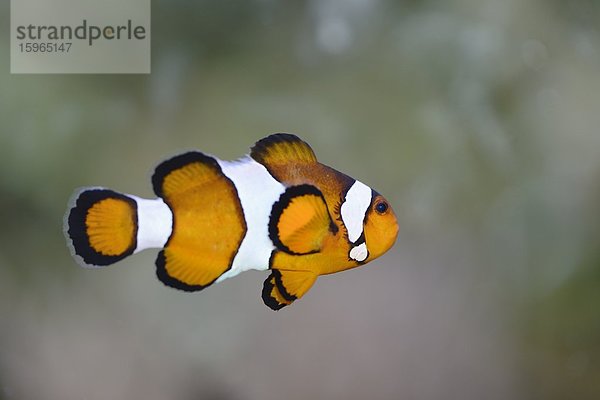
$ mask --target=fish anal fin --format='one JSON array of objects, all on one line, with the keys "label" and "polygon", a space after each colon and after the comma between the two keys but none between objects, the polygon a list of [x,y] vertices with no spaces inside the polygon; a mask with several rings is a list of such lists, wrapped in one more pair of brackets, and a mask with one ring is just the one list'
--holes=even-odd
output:
[{"label": "fish anal fin", "polygon": [[269,166],[287,164],[291,162],[314,163],[318,161],[311,147],[305,142],[298,137],[292,134],[282,133],[276,133],[259,140],[252,148],[250,154],[253,159],[269,168]]},{"label": "fish anal fin", "polygon": [[300,185],[288,188],[280,198],[273,206],[269,229],[272,241],[278,248],[292,254],[307,254],[319,251],[325,238],[335,227],[332,221],[322,194],[316,187],[309,185]]},{"label": "fish anal fin", "polygon": [[196,251],[180,247],[169,246],[160,252],[156,260],[157,274],[158,278],[166,285],[184,291],[199,291],[210,285],[223,273],[225,268],[217,262],[212,261],[209,257]]}]

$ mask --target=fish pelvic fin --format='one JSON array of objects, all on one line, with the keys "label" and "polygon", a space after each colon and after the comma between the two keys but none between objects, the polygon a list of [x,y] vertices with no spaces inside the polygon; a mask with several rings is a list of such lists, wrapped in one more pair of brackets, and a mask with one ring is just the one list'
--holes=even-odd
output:
[{"label": "fish pelvic fin", "polygon": [[265,304],[270,308],[276,311],[291,304],[296,300],[302,297],[312,286],[316,280],[317,275],[310,271],[301,271],[273,269],[271,274],[265,281],[263,285],[262,298]]},{"label": "fish pelvic fin", "polygon": [[65,234],[70,248],[76,259],[84,266],[104,266],[112,264],[132,254],[136,250],[138,225],[137,214],[137,205],[134,199],[126,195],[105,188],[87,188],[75,193],[72,205],[68,210],[65,219]]}]

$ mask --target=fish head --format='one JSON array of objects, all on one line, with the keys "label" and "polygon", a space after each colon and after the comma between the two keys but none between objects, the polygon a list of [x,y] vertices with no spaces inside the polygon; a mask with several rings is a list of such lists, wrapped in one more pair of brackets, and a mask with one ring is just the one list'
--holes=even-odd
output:
[{"label": "fish head", "polygon": [[365,237],[366,245],[368,249],[369,256],[367,261],[372,260],[382,255],[390,249],[396,241],[399,229],[397,218],[389,202],[381,195],[374,191],[371,203],[367,211],[365,216],[363,229]]}]

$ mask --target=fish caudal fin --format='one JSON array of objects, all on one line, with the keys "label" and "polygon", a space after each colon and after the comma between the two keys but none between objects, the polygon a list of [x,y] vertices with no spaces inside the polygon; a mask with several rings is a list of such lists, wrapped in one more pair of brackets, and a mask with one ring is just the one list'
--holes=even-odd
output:
[{"label": "fish caudal fin", "polygon": [[138,225],[137,216],[137,205],[135,200],[126,195],[111,190],[99,188],[90,188],[79,192],[75,197],[72,207],[68,210],[65,222],[65,234],[74,254],[84,266],[104,266],[112,264],[132,254],[136,250]]}]

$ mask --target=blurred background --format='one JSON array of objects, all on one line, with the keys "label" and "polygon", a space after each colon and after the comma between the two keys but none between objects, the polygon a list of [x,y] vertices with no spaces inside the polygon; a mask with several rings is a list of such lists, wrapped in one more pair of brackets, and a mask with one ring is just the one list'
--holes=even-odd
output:
[{"label": "blurred background", "polygon": [[[207,1],[155,0],[152,5],[152,74],[146,75],[9,75],[9,2],[0,5],[0,116],[0,399],[397,399],[600,399],[600,3],[594,0],[419,1],[349,0],[280,1],[272,0]],[[397,245],[382,258],[362,268],[321,278],[304,299],[275,314],[259,298],[265,273],[249,272],[193,295],[166,288],[154,276],[155,251],[147,251],[103,270],[82,270],[71,258],[62,233],[62,220],[70,194],[77,187],[96,184],[151,198],[150,176],[156,163],[185,149],[200,149],[229,160],[244,155],[256,140],[273,132],[294,132],[311,144],[322,161],[376,188],[392,202],[402,227]]]}]

